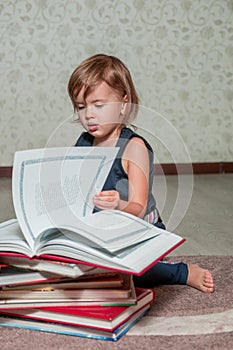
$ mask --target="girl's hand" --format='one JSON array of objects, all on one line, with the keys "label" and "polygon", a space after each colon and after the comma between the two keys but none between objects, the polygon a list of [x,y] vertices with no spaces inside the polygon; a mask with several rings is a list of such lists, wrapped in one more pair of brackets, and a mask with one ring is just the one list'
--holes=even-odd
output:
[{"label": "girl's hand", "polygon": [[109,209],[118,209],[120,199],[119,192],[118,192],[114,190],[111,190],[107,191],[102,191],[98,193],[93,197],[93,201],[94,205],[100,209],[106,210]]}]

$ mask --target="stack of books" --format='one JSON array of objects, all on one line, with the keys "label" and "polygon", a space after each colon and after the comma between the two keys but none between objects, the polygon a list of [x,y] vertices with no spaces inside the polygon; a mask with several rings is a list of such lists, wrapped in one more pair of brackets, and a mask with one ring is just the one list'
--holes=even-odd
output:
[{"label": "stack of books", "polygon": [[116,210],[104,210],[93,214],[92,196],[102,188],[117,152],[117,148],[89,147],[74,147],[16,152],[13,169],[13,178],[12,185],[13,201],[17,219],[12,219],[0,224],[0,261],[3,265],[0,274],[0,326],[18,327],[106,340],[117,340],[131,328],[148,310],[155,297],[153,291],[148,289],[135,289],[132,276],[141,275],[184,241],[182,237],[156,227],[135,216]]},{"label": "stack of books", "polygon": [[[82,272],[79,277],[71,277],[53,274],[49,271],[34,271],[28,268],[16,267],[17,261],[16,257],[2,256],[0,259],[1,263],[0,284],[0,325],[4,326],[30,329],[98,339],[115,341],[121,338],[149,309],[155,297],[153,290],[134,288],[131,274],[121,274],[113,271],[92,267],[80,268]],[[53,264],[52,262],[41,259],[40,263]],[[19,267],[25,258],[19,258]],[[29,264],[33,261],[33,270],[36,262],[32,260],[28,260]],[[6,265],[2,262],[13,264]]]}]

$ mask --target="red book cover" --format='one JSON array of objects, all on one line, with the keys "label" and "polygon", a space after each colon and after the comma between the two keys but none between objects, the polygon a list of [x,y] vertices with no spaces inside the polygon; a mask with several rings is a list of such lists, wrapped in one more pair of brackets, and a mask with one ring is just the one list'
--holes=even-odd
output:
[{"label": "red book cover", "polygon": [[1,310],[2,315],[14,316],[48,322],[53,322],[75,326],[83,326],[98,329],[112,331],[132,317],[137,312],[154,301],[155,297],[154,290],[140,288],[136,288],[137,301],[137,305],[127,306],[69,306],[61,307],[57,306],[51,307],[43,307],[31,309]]}]

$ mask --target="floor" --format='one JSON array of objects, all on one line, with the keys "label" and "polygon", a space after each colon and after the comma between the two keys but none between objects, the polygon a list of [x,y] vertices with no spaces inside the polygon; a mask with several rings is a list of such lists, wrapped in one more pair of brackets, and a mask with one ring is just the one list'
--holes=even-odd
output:
[{"label": "floor", "polygon": [[[168,176],[156,176],[154,183],[154,192],[156,195],[158,206],[162,217],[167,226],[167,229],[176,232],[186,238],[186,242],[180,247],[175,250],[171,255],[233,255],[233,174],[209,174],[190,176],[191,175],[176,176],[172,175]],[[11,179],[7,178],[0,178],[0,222],[15,217],[12,200],[11,183]]]},{"label": "floor", "polygon": [[[41,349],[41,343],[44,349],[78,349],[82,350],[101,349],[132,349],[193,349],[221,349],[228,350],[233,349],[232,342],[232,327],[233,323],[232,302],[232,285],[231,271],[233,251],[233,174],[214,174],[212,175],[200,175],[192,177],[188,175],[178,176],[155,177],[154,189],[161,215],[168,228],[187,238],[186,242],[172,253],[173,256],[189,256],[189,259],[196,259],[192,262],[200,264],[205,260],[204,266],[212,271],[215,277],[216,288],[214,293],[208,295],[184,286],[162,286],[156,290],[157,297],[152,312],[131,329],[119,342],[114,343],[76,337],[68,337],[64,335],[45,333],[5,327],[0,327],[3,349],[11,350],[16,349]],[[11,188],[11,180],[6,178],[0,178],[0,222],[14,217]]]}]

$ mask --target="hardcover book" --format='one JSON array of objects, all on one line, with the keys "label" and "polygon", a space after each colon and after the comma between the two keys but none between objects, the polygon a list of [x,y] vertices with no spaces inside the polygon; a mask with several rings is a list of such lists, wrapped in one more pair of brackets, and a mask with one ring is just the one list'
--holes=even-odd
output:
[{"label": "hardcover book", "polygon": [[130,306],[88,306],[84,307],[80,306],[54,307],[46,307],[27,309],[18,309],[2,310],[1,314],[5,315],[33,319],[31,320],[36,320],[50,322],[54,322],[69,325],[93,328],[108,331],[112,331],[119,327],[137,312],[146,306],[148,306],[154,301],[155,297],[154,291],[150,289],[142,289],[136,288],[137,304]]},{"label": "hardcover book", "polygon": [[123,285],[115,288],[86,288],[74,289],[76,284],[72,284],[72,289],[53,289],[52,285],[44,288],[39,286],[34,289],[29,289],[9,288],[0,290],[0,313],[3,310],[29,308],[60,306],[120,306],[136,305],[137,299],[134,285],[132,275],[126,274],[128,275],[124,275],[124,280]]},{"label": "hardcover book", "polygon": [[62,261],[63,257],[69,262],[82,263],[115,270],[136,275],[140,275],[182,243],[184,239],[178,235],[158,228],[137,217],[118,210],[105,210],[92,214],[93,208],[92,199],[95,193],[101,190],[117,152],[117,148],[91,147],[73,147],[69,148],[51,148],[16,152],[14,161],[12,189],[14,206],[17,218],[0,224],[0,252],[20,253],[30,257],[44,257]]},{"label": "hardcover book", "polygon": [[118,328],[117,328],[112,332],[93,328],[85,327],[80,327],[42,321],[37,321],[29,319],[25,319],[14,317],[0,316],[0,326],[33,330],[44,332],[47,332],[72,336],[76,336],[86,338],[91,338],[100,340],[117,341],[125,334],[147,313],[151,306],[147,305],[141,309],[137,312],[130,318]]},{"label": "hardcover book", "polygon": [[7,285],[15,285],[13,286],[24,284],[30,284],[46,282],[53,282],[62,280],[61,276],[49,273],[44,273],[37,271],[31,271],[31,270],[14,267],[14,266],[3,265],[1,266],[0,275],[0,288],[2,288]]}]

